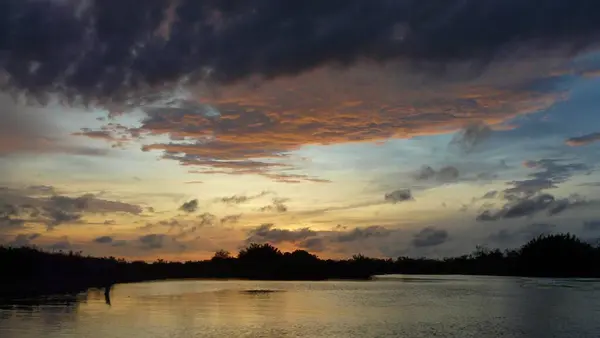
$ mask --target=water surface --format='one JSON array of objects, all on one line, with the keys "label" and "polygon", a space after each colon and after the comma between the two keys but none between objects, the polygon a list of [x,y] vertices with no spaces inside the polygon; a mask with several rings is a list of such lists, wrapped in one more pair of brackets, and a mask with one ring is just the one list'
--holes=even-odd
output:
[{"label": "water surface", "polygon": [[22,301],[0,306],[0,338],[72,337],[93,338],[128,337],[341,337],[491,337],[600,337],[600,281],[452,276],[393,276],[367,282],[338,281],[318,282],[208,281],[171,281],[116,285],[111,293],[111,305],[107,305],[103,291],[92,291],[77,297]]}]

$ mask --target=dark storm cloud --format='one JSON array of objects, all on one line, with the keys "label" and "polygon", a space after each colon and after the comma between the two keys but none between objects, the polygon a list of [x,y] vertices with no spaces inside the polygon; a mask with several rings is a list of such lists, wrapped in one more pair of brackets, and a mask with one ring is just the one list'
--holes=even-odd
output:
[{"label": "dark storm cloud", "polygon": [[600,2],[588,0],[541,0],[533,1],[511,0],[397,0],[393,1],[345,0],[284,2],[277,0],[196,1],[132,0],[58,1],[6,0],[0,2],[0,67],[6,74],[5,88],[39,94],[52,91],[87,100],[95,98],[122,99],[132,92],[146,92],[150,89],[184,81],[193,82],[208,76],[218,82],[231,82],[257,74],[266,78],[299,73],[324,64],[350,64],[360,59],[387,60],[399,57],[420,64],[433,61],[441,65],[454,61],[467,61],[483,67],[490,61],[510,55],[512,50],[545,52],[549,49],[560,50],[569,55],[595,43],[600,35]]},{"label": "dark storm cloud", "polygon": [[424,247],[437,246],[442,244],[448,240],[448,231],[444,230],[437,229],[433,227],[428,227],[423,229],[419,232],[413,237],[412,242],[413,246],[418,247]]},{"label": "dark storm cloud", "polygon": [[192,213],[198,210],[198,200],[196,199],[194,199],[184,203],[180,206],[179,210],[183,211],[187,213]]}]

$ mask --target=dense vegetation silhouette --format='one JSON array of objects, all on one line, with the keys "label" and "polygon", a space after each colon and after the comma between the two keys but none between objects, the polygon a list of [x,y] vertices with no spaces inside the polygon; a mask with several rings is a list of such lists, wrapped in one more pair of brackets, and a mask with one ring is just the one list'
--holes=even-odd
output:
[{"label": "dense vegetation silhouette", "polygon": [[374,275],[393,274],[457,274],[544,277],[600,277],[600,247],[593,246],[569,234],[539,235],[518,249],[504,251],[479,247],[471,254],[441,259],[400,257],[396,259],[379,259],[357,255],[345,260],[325,260],[302,250],[284,253],[270,244],[251,244],[240,251],[236,257],[225,251],[219,251],[208,261],[168,262],[160,260],[151,263],[104,257],[100,258],[83,256],[78,252],[47,252],[34,248],[24,247],[20,248],[0,247],[0,297],[34,296],[43,294],[74,293],[95,287],[109,289],[112,284],[152,280],[187,278],[214,278],[284,280],[367,279]]}]

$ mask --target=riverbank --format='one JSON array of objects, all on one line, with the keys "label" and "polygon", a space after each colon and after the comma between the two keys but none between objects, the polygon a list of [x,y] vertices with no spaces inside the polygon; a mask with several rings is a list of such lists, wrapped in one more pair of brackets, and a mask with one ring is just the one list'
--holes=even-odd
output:
[{"label": "riverbank", "polygon": [[400,257],[393,259],[370,258],[360,255],[344,260],[326,260],[302,250],[284,253],[269,244],[252,244],[240,251],[236,258],[222,251],[209,260],[181,262],[168,262],[160,260],[155,262],[129,261],[112,257],[91,257],[72,252],[47,252],[34,248],[12,248],[0,247],[0,271],[4,272],[0,279],[0,297],[29,296],[63,293],[77,293],[92,288],[103,288],[112,284],[172,279],[221,279],[301,281],[342,280],[366,280],[375,275],[400,274],[443,275],[473,275],[543,277],[600,277],[600,249],[567,234],[557,234],[535,238],[518,249],[501,251],[497,249],[492,250],[479,247],[469,255],[439,259]]}]

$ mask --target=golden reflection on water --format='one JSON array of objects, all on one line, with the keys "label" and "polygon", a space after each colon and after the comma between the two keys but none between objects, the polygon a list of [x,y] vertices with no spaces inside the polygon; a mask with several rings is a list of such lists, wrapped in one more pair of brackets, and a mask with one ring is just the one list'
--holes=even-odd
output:
[{"label": "golden reflection on water", "polygon": [[111,305],[106,304],[104,290],[92,290],[76,299],[60,299],[0,305],[0,338],[57,338],[70,337],[85,338],[142,337],[147,338],[264,337],[268,338],[293,337],[338,338],[401,337],[429,338],[433,336],[454,337],[545,337],[598,337],[600,332],[600,283],[561,282],[549,286],[536,280],[525,280],[516,278],[411,276],[370,282],[279,282],[241,281],[170,281],[115,285],[111,292]]},{"label": "golden reflection on water", "polygon": [[276,322],[297,322],[309,320],[314,317],[322,319],[329,316],[340,316],[349,313],[348,309],[339,309],[330,297],[319,297],[318,292],[310,294],[302,292],[293,292],[299,287],[293,283],[261,282],[259,287],[254,287],[251,282],[220,281],[214,282],[178,281],[167,283],[149,283],[116,285],[111,292],[111,306],[106,305],[103,291],[95,290],[89,292],[87,304],[79,309],[80,315],[89,316],[109,314],[136,325],[146,323],[163,326],[194,326],[199,318],[204,325],[221,326]]}]

